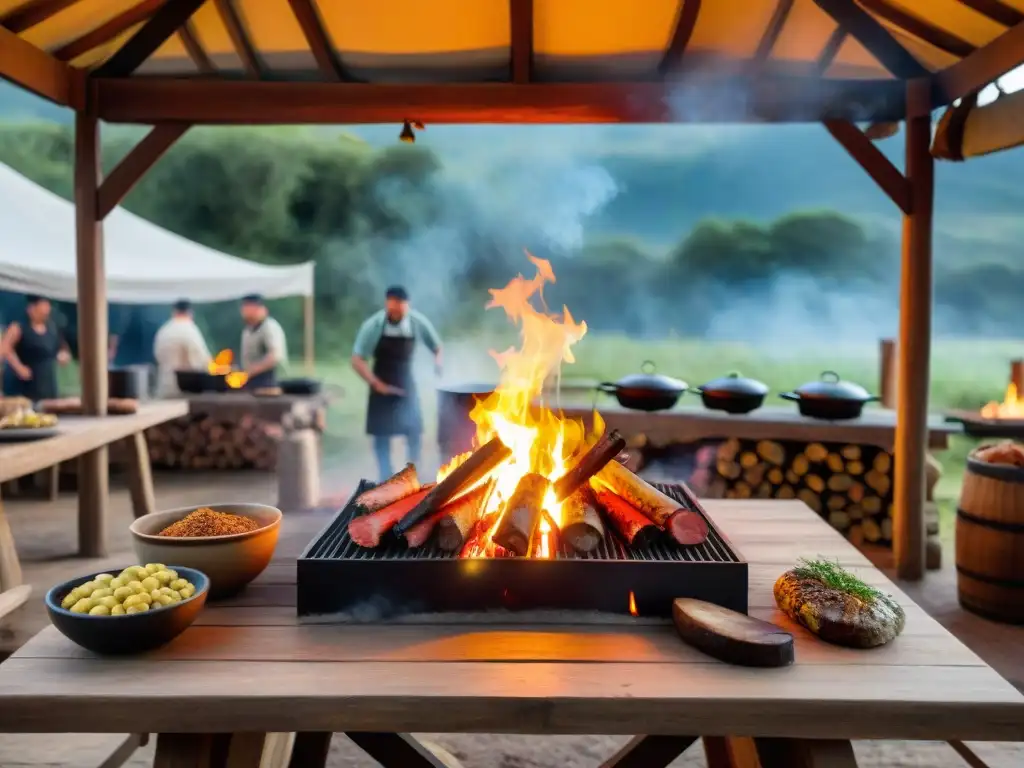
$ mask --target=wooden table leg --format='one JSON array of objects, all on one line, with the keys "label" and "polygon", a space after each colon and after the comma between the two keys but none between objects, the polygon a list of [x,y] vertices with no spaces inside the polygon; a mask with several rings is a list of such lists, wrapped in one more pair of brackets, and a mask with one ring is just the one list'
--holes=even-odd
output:
[{"label": "wooden table leg", "polygon": [[253,733],[228,734],[162,734],[158,736],[154,768],[285,768],[290,760],[293,733]]},{"label": "wooden table leg", "polygon": [[347,732],[346,736],[381,765],[385,768],[454,768],[445,763],[434,753],[409,734],[380,733],[370,732]]},{"label": "wooden table leg", "polygon": [[216,742],[216,737],[212,734],[158,734],[154,764],[154,768],[219,768],[216,763],[214,754]]},{"label": "wooden table leg", "polygon": [[288,768],[325,768],[327,761],[333,734],[329,732],[300,732],[295,735],[294,743]]},{"label": "wooden table leg", "polygon": [[109,494],[109,471],[108,448],[104,446],[81,456],[79,460],[78,490],[79,502],[78,516],[79,552],[80,556],[97,558],[106,556],[107,539],[106,535]]},{"label": "wooden table leg", "polygon": [[2,500],[0,500],[0,616],[10,612],[25,602],[31,590],[28,585],[24,585],[20,563],[13,536],[6,516],[4,512]]},{"label": "wooden table leg", "polygon": [[643,735],[634,737],[615,754],[606,761],[601,764],[600,768],[665,768],[697,741],[698,737]]},{"label": "wooden table leg", "polygon": [[759,738],[755,742],[762,768],[857,768],[855,756],[851,742],[844,740],[814,740]]},{"label": "wooden table leg", "polygon": [[144,432],[139,432],[124,439],[127,449],[129,490],[133,509],[134,517],[138,518],[156,511],[151,465],[146,438]]},{"label": "wooden table leg", "polygon": [[753,739],[742,737],[702,737],[708,768],[762,768]]}]

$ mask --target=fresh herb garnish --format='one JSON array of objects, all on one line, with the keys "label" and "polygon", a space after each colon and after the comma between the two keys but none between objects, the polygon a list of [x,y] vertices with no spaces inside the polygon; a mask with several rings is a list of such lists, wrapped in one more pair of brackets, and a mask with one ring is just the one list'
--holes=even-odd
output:
[{"label": "fresh herb garnish", "polygon": [[801,578],[818,580],[828,587],[844,592],[867,602],[882,596],[880,591],[870,586],[844,569],[836,562],[826,560],[822,558],[811,560],[801,558],[800,562],[794,570],[796,575]]}]

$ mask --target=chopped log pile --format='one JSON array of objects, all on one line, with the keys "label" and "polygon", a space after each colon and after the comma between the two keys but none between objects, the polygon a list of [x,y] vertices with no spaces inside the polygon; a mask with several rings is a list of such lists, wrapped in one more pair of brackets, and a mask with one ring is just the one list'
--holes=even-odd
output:
[{"label": "chopped log pile", "polygon": [[193,470],[237,470],[244,469],[273,470],[277,462],[277,440],[281,433],[281,426],[253,416],[244,416],[237,420],[225,420],[211,414],[187,416],[146,431],[151,461],[154,467]]}]

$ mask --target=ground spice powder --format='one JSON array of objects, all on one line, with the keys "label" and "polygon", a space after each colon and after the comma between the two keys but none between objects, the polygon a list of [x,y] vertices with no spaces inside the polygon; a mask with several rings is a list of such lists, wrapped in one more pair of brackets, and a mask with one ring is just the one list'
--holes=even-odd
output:
[{"label": "ground spice powder", "polygon": [[160,531],[158,535],[172,537],[195,537],[222,536],[243,533],[255,530],[259,527],[257,522],[247,517],[215,511],[209,508],[199,508],[180,520]]}]

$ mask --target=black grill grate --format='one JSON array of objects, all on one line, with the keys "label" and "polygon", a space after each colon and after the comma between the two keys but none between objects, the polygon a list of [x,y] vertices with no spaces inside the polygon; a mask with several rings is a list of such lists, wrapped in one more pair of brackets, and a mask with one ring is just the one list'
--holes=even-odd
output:
[{"label": "black grill grate", "polygon": [[[746,611],[747,567],[685,485],[658,485],[681,505],[704,516],[709,525],[709,538],[700,546],[680,547],[667,534],[646,547],[628,548],[609,530],[595,552],[580,554],[563,543],[549,559],[542,560],[509,556],[467,560],[441,549],[432,541],[422,548],[408,549],[401,539],[389,535],[376,549],[361,548],[350,539],[347,528],[355,510],[351,499],[302,553],[298,565],[298,602],[300,615],[344,612],[362,601],[375,599],[408,611],[474,611],[492,608],[550,608],[621,611],[633,591],[644,615],[669,613],[672,597],[696,597]],[[372,484],[363,481],[352,499]]]}]

